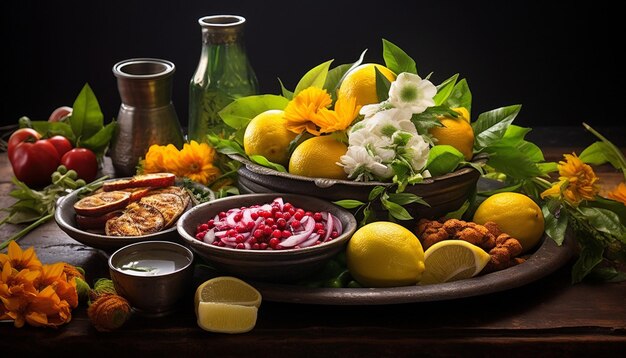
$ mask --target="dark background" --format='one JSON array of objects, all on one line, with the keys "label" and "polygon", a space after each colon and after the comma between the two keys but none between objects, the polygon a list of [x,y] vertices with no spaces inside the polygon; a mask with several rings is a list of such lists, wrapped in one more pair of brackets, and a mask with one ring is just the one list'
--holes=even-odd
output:
[{"label": "dark background", "polygon": [[335,59],[334,65],[353,62],[367,48],[366,61],[382,63],[382,37],[395,43],[416,60],[421,76],[433,72],[432,79],[437,84],[455,73],[467,79],[473,94],[473,114],[512,104],[523,104],[522,111],[514,123],[529,127],[548,125],[581,127],[582,121],[599,128],[614,125],[617,129],[606,134],[615,139],[623,137],[624,72],[620,55],[624,41],[619,35],[622,25],[621,12],[604,1],[571,3],[516,1],[374,1],[280,1],[207,0],[201,1],[14,1],[2,1],[2,85],[4,94],[0,116],[1,124],[13,124],[23,115],[35,120],[46,119],[57,106],[71,105],[85,83],[89,83],[99,100],[106,122],[116,117],[120,101],[111,67],[118,61],[136,57],[152,57],[170,60],[177,66],[174,81],[173,101],[182,125],[187,126],[188,84],[200,57],[201,35],[198,17],[217,14],[237,14],[246,17],[245,41],[250,60],[257,73],[262,93],[279,93],[278,77],[291,90],[307,70],[329,59]]}]

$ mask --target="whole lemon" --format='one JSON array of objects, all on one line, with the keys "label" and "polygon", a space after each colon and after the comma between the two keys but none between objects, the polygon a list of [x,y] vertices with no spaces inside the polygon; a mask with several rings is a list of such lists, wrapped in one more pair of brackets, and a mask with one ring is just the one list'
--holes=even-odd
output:
[{"label": "whole lemon", "polygon": [[436,140],[436,144],[443,145],[450,145],[461,152],[466,160],[471,160],[473,155],[474,133],[469,121],[469,114],[465,108],[458,108],[454,110],[459,113],[459,117],[455,118],[443,117],[438,119],[444,127],[433,127],[428,131]]},{"label": "whole lemon", "polygon": [[489,221],[494,222],[498,225],[499,229],[519,241],[523,248],[523,252],[527,252],[536,246],[539,242],[544,233],[544,219],[541,208],[530,198],[523,194],[512,192],[502,192],[491,196],[481,203],[474,214],[473,221],[481,225]]},{"label": "whole lemon", "polygon": [[268,159],[269,161],[283,165],[287,165],[289,159],[289,155],[288,151],[290,142],[296,138],[297,134],[290,131],[285,127],[284,111],[280,110],[268,110],[259,114],[252,119],[247,126],[245,131],[243,140],[245,153],[248,155],[261,155]]},{"label": "whole lemon", "polygon": [[342,167],[337,164],[340,160],[340,157],[347,152],[347,146],[343,143],[335,139],[331,136],[320,136],[310,138],[298,145],[293,152],[289,161],[289,173],[303,176],[319,178],[347,179],[347,174]]},{"label": "whole lemon", "polygon": [[358,66],[349,72],[343,80],[338,90],[338,97],[356,98],[356,104],[361,106],[380,102],[378,99],[376,88],[376,73],[375,68],[379,70],[389,81],[393,81],[396,79],[396,75],[391,70],[384,66],[379,64],[367,63]]},{"label": "whole lemon", "polygon": [[361,284],[368,287],[388,287],[414,285],[420,280],[425,269],[423,248],[415,234],[399,224],[383,221],[369,223],[357,230],[348,243],[346,250],[346,259],[348,268],[352,276]]}]

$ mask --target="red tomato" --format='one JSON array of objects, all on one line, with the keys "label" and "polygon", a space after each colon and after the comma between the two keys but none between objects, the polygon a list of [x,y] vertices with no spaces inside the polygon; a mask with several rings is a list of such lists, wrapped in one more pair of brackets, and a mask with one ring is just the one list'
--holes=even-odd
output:
[{"label": "red tomato", "polygon": [[31,128],[20,128],[13,132],[8,141],[7,146],[8,157],[11,158],[14,150],[17,145],[23,142],[34,142],[40,139],[41,135],[35,130]]},{"label": "red tomato", "polygon": [[72,144],[71,143],[67,138],[60,135],[56,135],[52,137],[47,139],[48,141],[54,145],[57,151],[60,158],[67,152],[73,148]]},{"label": "red tomato", "polygon": [[57,168],[59,164],[59,156],[53,144],[45,140],[39,140],[33,143],[29,142],[23,142],[19,143],[13,148],[12,155],[9,159],[16,177],[30,187],[41,187],[50,183],[52,174]]},{"label": "red tomato", "polygon": [[73,108],[71,107],[66,106],[63,106],[56,108],[51,114],[48,120],[50,122],[57,122],[62,121],[66,118],[72,114]]},{"label": "red tomato", "polygon": [[72,169],[76,171],[78,175],[78,177],[83,179],[88,183],[93,181],[96,177],[98,169],[98,163],[97,158],[93,151],[85,148],[74,148],[64,154],[61,159],[61,164],[67,167],[67,169]]}]

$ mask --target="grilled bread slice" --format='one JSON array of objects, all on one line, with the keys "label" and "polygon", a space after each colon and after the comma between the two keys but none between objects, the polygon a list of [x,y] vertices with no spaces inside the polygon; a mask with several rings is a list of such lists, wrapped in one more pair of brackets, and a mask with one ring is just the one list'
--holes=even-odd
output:
[{"label": "grilled bread slice", "polygon": [[106,222],[105,229],[106,236],[139,236],[154,233],[162,230],[165,226],[166,221],[160,211],[155,207],[146,203],[140,201],[129,204],[122,215],[116,218],[111,219]]}]

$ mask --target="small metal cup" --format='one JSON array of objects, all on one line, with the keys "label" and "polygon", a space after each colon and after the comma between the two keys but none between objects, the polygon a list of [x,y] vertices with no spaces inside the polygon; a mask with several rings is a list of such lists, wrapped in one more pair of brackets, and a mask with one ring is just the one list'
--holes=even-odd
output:
[{"label": "small metal cup", "polygon": [[[194,254],[184,246],[176,243],[165,241],[145,241],[128,245],[114,252],[110,257],[108,262],[110,275],[117,293],[127,299],[135,311],[141,315],[157,317],[167,315],[177,310],[183,298],[191,292],[194,268],[193,264]],[[142,261],[147,263],[149,258],[153,259],[157,257],[165,263],[168,258],[176,262],[173,268],[149,273],[149,267],[133,266],[132,262]],[[151,264],[142,264],[148,266]]]}]

